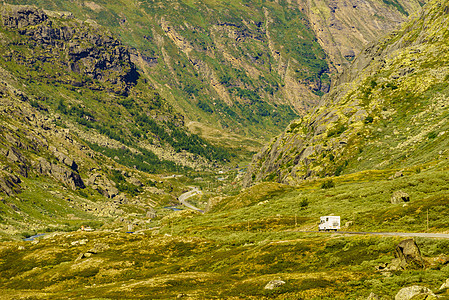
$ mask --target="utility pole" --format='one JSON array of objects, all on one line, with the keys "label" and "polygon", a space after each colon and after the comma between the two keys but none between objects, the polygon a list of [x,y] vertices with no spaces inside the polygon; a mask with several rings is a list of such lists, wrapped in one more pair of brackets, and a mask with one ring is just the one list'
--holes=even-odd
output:
[{"label": "utility pole", "polygon": [[429,229],[429,209],[427,209],[427,227],[426,231],[430,230]]}]

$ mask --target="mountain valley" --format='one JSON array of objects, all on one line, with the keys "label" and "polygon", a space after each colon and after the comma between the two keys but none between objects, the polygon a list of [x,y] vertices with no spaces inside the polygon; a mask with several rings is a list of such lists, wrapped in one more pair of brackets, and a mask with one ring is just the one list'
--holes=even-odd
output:
[{"label": "mountain valley", "polygon": [[[5,1],[0,6],[0,291],[3,299],[440,299],[449,298],[449,238],[409,234],[414,233],[448,234],[449,215],[448,88],[448,31],[449,1],[382,0],[212,1]],[[341,229],[336,232],[318,232],[320,216],[341,216]]]}]

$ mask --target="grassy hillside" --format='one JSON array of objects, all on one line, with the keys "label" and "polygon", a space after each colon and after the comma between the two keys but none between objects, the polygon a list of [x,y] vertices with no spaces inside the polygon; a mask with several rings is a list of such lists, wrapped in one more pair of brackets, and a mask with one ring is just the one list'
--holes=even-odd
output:
[{"label": "grassy hillside", "polygon": [[[425,268],[390,271],[377,271],[378,267],[391,263],[397,243],[405,238],[376,236],[361,236],[344,234],[303,232],[317,229],[320,214],[333,214],[342,216],[342,231],[426,231],[426,212],[429,211],[429,232],[445,232],[449,222],[447,205],[448,193],[447,177],[448,165],[446,161],[437,165],[429,166],[418,173],[413,170],[404,170],[404,176],[393,180],[386,179],[392,172],[365,172],[333,178],[335,187],[326,189],[325,180],[307,182],[295,188],[278,184],[259,184],[236,196],[224,199],[205,215],[186,210],[155,218],[149,223],[141,222],[133,227],[137,234],[120,232],[121,224],[109,222],[92,233],[74,232],[69,234],[49,235],[34,242],[2,243],[1,248],[2,262],[0,266],[2,293],[7,299],[29,296],[38,299],[68,297],[113,299],[117,298],[138,299],[148,297],[159,299],[178,297],[197,299],[231,298],[236,299],[352,299],[366,298],[372,291],[383,299],[392,299],[401,288],[413,285],[425,286],[436,292],[449,275],[447,260],[449,245],[447,240],[423,238],[415,239],[425,260]],[[392,193],[398,190],[408,192],[411,200],[406,205],[389,203]],[[272,290],[264,289],[268,282],[281,278],[286,284]],[[447,292],[443,290],[438,293],[445,299]]]},{"label": "grassy hillside", "polygon": [[436,6],[444,6],[445,2],[439,2],[428,6],[417,18],[378,43],[367,48],[341,76],[332,92],[325,96],[315,111],[299,121],[292,122],[283,134],[275,139],[254,159],[253,168],[246,179],[247,185],[251,182],[265,179],[288,183],[294,183],[306,178],[345,174],[363,170],[395,168],[399,169],[422,164],[447,157],[447,99],[448,95],[447,82],[447,32],[444,27],[446,17]]}]

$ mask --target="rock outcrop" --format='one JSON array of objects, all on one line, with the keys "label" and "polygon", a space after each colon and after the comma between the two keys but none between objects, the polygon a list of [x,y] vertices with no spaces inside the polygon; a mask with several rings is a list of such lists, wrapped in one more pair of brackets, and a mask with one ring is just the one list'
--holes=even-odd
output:
[{"label": "rock outcrop", "polygon": [[[29,43],[33,50],[33,57],[24,56],[21,52],[11,50],[8,54],[3,52],[3,56],[23,64],[28,64],[37,59],[44,63],[52,63],[53,67],[71,71],[86,77],[78,78],[74,76],[67,78],[55,76],[54,80],[79,86],[84,85],[94,89],[106,89],[119,94],[127,94],[130,88],[135,85],[139,76],[135,65],[131,61],[129,49],[102,28],[93,23],[78,21],[70,15],[60,15],[54,14],[50,17],[42,10],[34,7],[24,6],[4,6],[2,12],[3,26],[10,30],[17,31],[22,38],[21,43]],[[45,47],[51,47],[53,51],[45,51]]]},{"label": "rock outcrop", "polygon": [[34,7],[24,6],[12,6],[8,8],[8,13],[3,13],[2,15],[3,25],[9,28],[20,29],[30,26],[34,26],[43,22],[48,19],[48,17],[43,10]]},{"label": "rock outcrop", "polygon": [[68,186],[75,191],[77,188],[85,188],[85,185],[81,177],[77,172],[70,168],[58,164],[54,164],[49,162],[44,158],[39,158],[36,167],[36,169],[39,173],[52,176],[59,181]]},{"label": "rock outcrop", "polygon": [[426,266],[423,257],[422,259],[421,253],[416,243],[413,239],[402,240],[396,247],[395,250],[395,257],[390,263],[386,263],[381,265],[376,268],[383,273],[388,274],[392,271],[399,271],[409,269],[422,269]]},{"label": "rock outcrop", "polygon": [[399,260],[399,267],[403,269],[417,269],[415,268],[422,269],[424,266],[424,262],[422,258],[421,253],[416,243],[413,239],[408,239],[400,242],[395,249],[395,258]]},{"label": "rock outcrop", "polygon": [[426,299],[430,300],[433,299],[437,299],[436,295],[428,288],[423,286],[418,286],[414,286],[406,287],[401,289],[396,295],[394,299],[397,300],[402,300],[421,299]]},{"label": "rock outcrop", "polygon": [[401,204],[405,202],[409,202],[410,201],[410,197],[408,193],[401,191],[395,191],[392,195],[391,199],[391,203],[394,204]]},{"label": "rock outcrop", "polygon": [[273,280],[268,283],[267,284],[264,288],[264,289],[271,290],[278,288],[285,284],[285,281],[278,279],[277,280]]}]

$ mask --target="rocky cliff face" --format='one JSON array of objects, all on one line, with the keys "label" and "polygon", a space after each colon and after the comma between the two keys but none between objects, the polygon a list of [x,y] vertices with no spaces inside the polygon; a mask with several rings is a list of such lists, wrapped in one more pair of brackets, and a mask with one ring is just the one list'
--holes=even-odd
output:
[{"label": "rocky cliff face", "polygon": [[256,181],[271,180],[292,184],[308,178],[337,175],[368,169],[399,168],[421,164],[447,157],[447,134],[449,128],[445,118],[448,112],[448,91],[445,82],[448,75],[447,65],[448,61],[447,46],[448,31],[445,25],[447,1],[431,1],[415,19],[383,40],[368,47],[354,61],[350,68],[343,73],[337,86],[323,98],[319,106],[310,114],[299,121],[292,122],[283,134],[276,138],[258,154],[254,158],[245,180],[247,186]]},{"label": "rocky cliff face", "polygon": [[425,1],[383,1],[369,0],[363,1],[355,0],[344,1],[304,0],[303,3],[312,27],[320,44],[329,56],[332,66],[336,68],[339,73],[353,61],[358,54],[371,42],[399,27],[411,15],[420,10]]},{"label": "rocky cliff face", "polygon": [[[17,38],[10,41],[10,45],[21,43],[28,43],[30,52],[25,54],[12,48],[2,56],[22,64],[33,64],[35,59],[45,63],[51,63],[57,66],[74,72],[82,76],[78,78],[65,78],[54,74],[52,79],[66,83],[71,83],[79,86],[86,85],[93,89],[106,88],[119,94],[126,94],[136,83],[138,76],[135,65],[131,62],[129,50],[104,30],[94,23],[76,21],[71,14],[54,14],[54,18],[50,18],[42,9],[25,6],[5,6],[2,11],[2,18],[5,28],[19,33]],[[99,81],[103,85],[99,85],[94,82]]]}]

